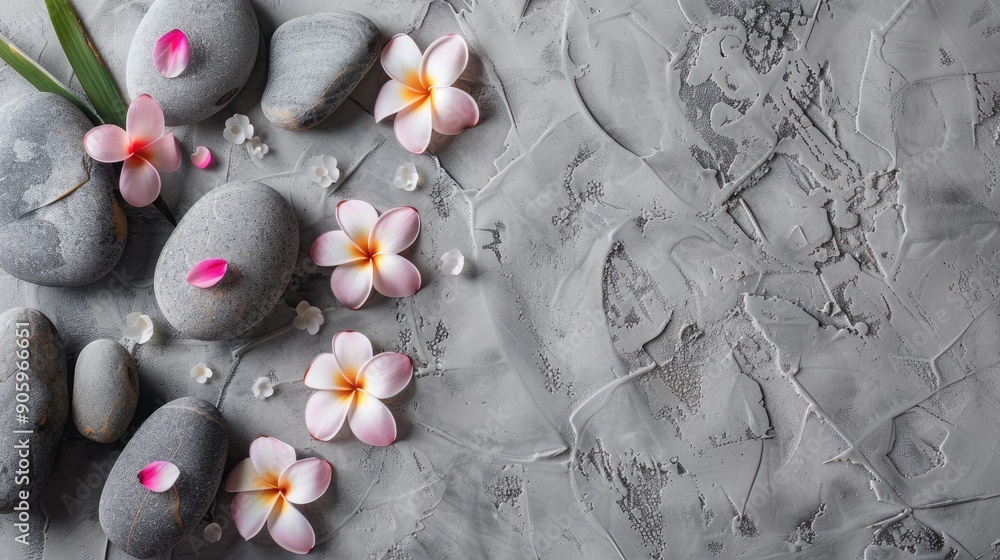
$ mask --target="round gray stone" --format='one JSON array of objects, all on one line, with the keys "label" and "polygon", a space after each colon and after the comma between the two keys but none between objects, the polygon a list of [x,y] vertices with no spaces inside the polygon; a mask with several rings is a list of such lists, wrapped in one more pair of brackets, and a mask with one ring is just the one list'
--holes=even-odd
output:
[{"label": "round gray stone", "polygon": [[[78,108],[61,96],[49,93],[35,92],[23,96],[0,107],[0,157],[0,268],[22,280],[44,286],[69,287],[86,285],[104,276],[117,264],[124,250],[127,230],[125,215],[113,194],[117,182],[111,165],[94,162],[83,150],[83,136],[93,125]],[[82,182],[80,187],[61,200],[45,205]]]},{"label": "round gray stone", "polygon": [[80,353],[76,361],[72,399],[72,417],[77,430],[86,438],[101,443],[109,443],[119,439],[128,427],[136,408],[138,396],[138,378],[136,362],[128,350],[119,343],[108,339],[98,339],[87,345]]},{"label": "round gray stone", "polygon": [[261,103],[264,114],[273,123],[285,129],[298,130],[311,128],[331,115],[358,84],[378,58],[380,49],[378,30],[374,23],[359,14],[347,10],[298,17],[283,24],[274,33],[271,42],[268,80]]},{"label": "round gray stone", "polygon": [[[230,102],[242,88],[252,72],[258,50],[260,33],[256,16],[248,0],[156,0],[149,8],[136,30],[128,55],[126,70],[127,90],[133,99],[143,93],[151,95],[161,106],[167,126],[178,126],[196,123],[213,115]],[[152,53],[155,42],[164,34],[174,29],[180,29],[186,34],[190,45],[190,61],[183,73],[173,78],[163,77],[153,64]]]},{"label": "round gray stone", "polygon": [[42,312],[27,308],[13,308],[0,315],[0,395],[0,514],[22,509],[22,502],[32,502],[37,498],[51,470],[68,413],[67,364],[63,345],[54,326]]},{"label": "round gray stone", "polygon": [[[164,554],[185,539],[203,518],[215,497],[221,480],[227,456],[228,434],[225,424],[217,408],[207,401],[192,397],[185,397],[167,403],[152,414],[133,435],[112,468],[102,493],[99,506],[99,521],[109,540],[133,557],[148,558]],[[159,460],[170,461],[179,468],[179,476],[173,487],[162,493],[151,492],[138,482],[138,473],[150,463]]]},{"label": "round gray stone", "polygon": [[[189,209],[163,248],[154,273],[154,290],[157,301],[166,319],[185,336],[202,340],[230,339],[244,333],[262,320],[280,299],[290,280],[298,255],[299,234],[297,217],[288,203],[270,187],[255,181],[231,183],[218,187],[204,196]],[[222,281],[210,288],[196,288],[186,282],[187,273],[196,263],[213,258],[222,258],[228,262],[228,271]]]}]

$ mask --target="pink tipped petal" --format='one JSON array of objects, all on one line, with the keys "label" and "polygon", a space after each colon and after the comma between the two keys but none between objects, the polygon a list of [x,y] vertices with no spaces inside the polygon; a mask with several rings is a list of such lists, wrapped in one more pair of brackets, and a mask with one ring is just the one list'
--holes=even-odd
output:
[{"label": "pink tipped petal", "polygon": [[190,56],[188,40],[184,32],[178,29],[174,29],[161,36],[154,45],[152,56],[154,65],[163,77],[172,78],[181,74],[188,65]]},{"label": "pink tipped petal", "polygon": [[158,172],[162,172],[167,173],[172,172],[179,168],[181,161],[181,153],[177,142],[172,131],[169,131],[158,139],[142,148],[135,151],[135,155],[140,156],[154,166]]},{"label": "pink tipped petal", "polygon": [[423,55],[419,72],[419,78],[422,85],[426,88],[451,86],[463,72],[468,62],[468,47],[465,40],[460,36],[453,34],[448,34],[434,41],[426,50]]},{"label": "pink tipped petal", "polygon": [[141,484],[152,492],[163,492],[169,489],[173,486],[180,474],[177,466],[170,462],[166,461],[154,461],[149,464],[138,473],[138,479]]},{"label": "pink tipped petal", "polygon": [[431,89],[431,95],[433,114],[432,123],[435,131],[447,135],[455,135],[478,124],[480,115],[477,103],[468,93],[453,87]]},{"label": "pink tipped petal", "polygon": [[421,276],[419,270],[408,260],[402,256],[391,254],[380,254],[373,257],[374,273],[373,283],[375,289],[381,294],[388,297],[407,297],[413,295],[421,288]]},{"label": "pink tipped petal", "polygon": [[355,395],[355,391],[320,391],[313,394],[307,402],[305,413],[306,426],[311,436],[317,440],[328,441],[334,437],[341,429],[351,407]]},{"label": "pink tipped petal", "polygon": [[371,230],[378,218],[378,213],[372,205],[362,200],[349,199],[339,202],[336,208],[336,217],[342,231],[347,234],[357,247],[363,251],[368,249],[367,244]]},{"label": "pink tipped petal", "polygon": [[190,269],[186,277],[187,283],[198,288],[208,288],[213,286],[223,279],[228,269],[228,262],[224,259],[208,259],[200,262]]},{"label": "pink tipped petal", "polygon": [[206,146],[198,146],[193,154],[190,155],[190,162],[196,167],[200,169],[204,169],[211,165],[213,159],[211,151]]},{"label": "pink tipped petal", "polygon": [[164,117],[161,109],[155,100],[148,94],[142,94],[135,98],[129,106],[126,117],[126,128],[130,140],[134,148],[141,148],[161,138],[164,133]]},{"label": "pink tipped petal", "polygon": [[341,372],[348,381],[354,382],[358,373],[366,362],[372,358],[373,350],[369,339],[363,334],[352,331],[342,331],[335,335],[332,342],[333,352]]},{"label": "pink tipped petal", "polygon": [[338,266],[331,275],[331,287],[335,296],[341,304],[350,309],[359,309],[369,297],[373,284],[373,266],[370,260]]},{"label": "pink tipped petal", "polygon": [[419,70],[421,65],[422,57],[420,50],[412,38],[404,34],[397,34],[389,41],[383,49],[380,56],[383,68],[390,77],[399,82],[414,89],[422,89],[419,76]]},{"label": "pink tipped petal", "polygon": [[259,477],[267,483],[275,485],[281,472],[289,465],[295,462],[296,457],[294,448],[278,439],[267,436],[257,437],[251,444],[249,453],[252,464]]},{"label": "pink tipped petal", "polygon": [[249,540],[259,532],[266,522],[280,496],[278,490],[241,492],[233,500],[231,504],[231,513],[239,533],[244,539]]},{"label": "pink tipped petal", "polygon": [[366,256],[343,230],[334,230],[320,235],[313,243],[310,252],[310,257],[317,266],[337,266],[364,259]]},{"label": "pink tipped petal", "polygon": [[316,500],[324,494],[328,488],[331,481],[332,467],[327,461],[316,458],[307,458],[294,463],[286,468],[279,477],[279,486],[283,491],[284,498],[294,504],[307,504]]},{"label": "pink tipped petal", "polygon": [[259,476],[254,468],[250,458],[246,458],[237,464],[230,472],[224,482],[223,487],[224,491],[234,493],[269,489],[274,486],[268,484]]},{"label": "pink tipped petal", "polygon": [[286,550],[298,554],[307,554],[315,545],[315,533],[305,516],[286,500],[280,500],[271,513],[267,521],[269,533],[276,543]]},{"label": "pink tipped petal", "polygon": [[377,398],[386,398],[394,396],[406,387],[412,377],[413,367],[411,358],[403,354],[392,352],[385,352],[375,356],[364,365],[358,375],[358,386],[369,394]]},{"label": "pink tipped petal", "polygon": [[402,110],[425,98],[427,93],[413,90],[402,83],[394,80],[390,80],[384,84],[380,90],[375,103],[374,110],[375,121],[379,122],[385,118]]},{"label": "pink tipped petal", "polygon": [[338,363],[334,355],[330,353],[321,353],[312,360],[304,376],[303,382],[306,386],[314,389],[327,391],[340,390],[348,391],[355,389],[352,385],[348,383],[342,374]]},{"label": "pink tipped petal", "polygon": [[397,113],[394,123],[394,131],[398,141],[407,150],[415,154],[421,154],[425,152],[430,142],[432,130],[432,104],[429,97],[423,101],[415,104]]},{"label": "pink tipped petal", "polygon": [[119,188],[122,196],[127,203],[135,207],[144,207],[155,201],[159,194],[161,184],[159,174],[154,166],[140,157],[134,156],[129,158],[124,162],[119,182]]},{"label": "pink tipped petal", "polygon": [[373,254],[395,254],[409,247],[415,240],[420,230],[420,220],[418,212],[412,207],[407,206],[393,208],[387,211],[380,216],[373,227],[370,236],[368,245]]},{"label": "pink tipped petal", "polygon": [[355,404],[349,412],[348,421],[353,432],[358,439],[370,445],[377,446],[385,446],[391,444],[396,439],[396,426],[393,416],[387,407],[376,398],[362,391],[358,391]]},{"label": "pink tipped petal", "polygon": [[116,125],[103,125],[90,129],[83,138],[85,150],[94,160],[105,163],[113,163],[123,161],[131,155],[129,138],[127,132]]}]

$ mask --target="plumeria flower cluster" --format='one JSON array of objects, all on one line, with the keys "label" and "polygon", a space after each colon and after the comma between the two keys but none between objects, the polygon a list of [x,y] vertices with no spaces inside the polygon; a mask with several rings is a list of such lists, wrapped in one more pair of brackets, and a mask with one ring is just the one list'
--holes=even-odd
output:
[{"label": "plumeria flower cluster", "polygon": [[248,141],[247,148],[252,157],[259,159],[263,159],[264,155],[269,152],[269,147],[262,141],[260,137],[254,135],[254,127],[247,116],[240,114],[235,114],[226,120],[223,135],[224,139],[236,145],[241,145]]},{"label": "plumeria flower cluster", "polygon": [[337,182],[340,177],[340,170],[337,168],[338,162],[335,157],[321,155],[312,157],[307,161],[305,169],[305,175],[312,181],[324,188],[328,188]]}]

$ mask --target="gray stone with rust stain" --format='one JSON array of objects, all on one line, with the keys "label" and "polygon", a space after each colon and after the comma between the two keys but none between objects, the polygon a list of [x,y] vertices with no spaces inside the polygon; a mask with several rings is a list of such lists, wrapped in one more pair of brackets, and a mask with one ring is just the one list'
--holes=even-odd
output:
[{"label": "gray stone with rust stain", "polygon": [[[99,508],[100,523],[109,540],[133,557],[148,558],[162,555],[184,540],[203,518],[215,497],[224,471],[228,444],[228,432],[221,414],[215,406],[204,400],[192,397],[185,397],[167,403],[152,414],[135,433],[118,458],[108,477],[102,493]],[[138,473],[152,461],[168,460],[179,468],[179,476],[173,487],[162,493],[150,492],[137,479]]]},{"label": "gray stone with rust stain", "polygon": [[[33,502],[42,490],[53,464],[68,413],[67,364],[63,344],[53,324],[41,311],[28,308],[13,308],[0,315],[0,421],[0,513],[11,513],[22,501],[21,491],[27,492],[27,502]],[[14,431],[31,431],[26,434]],[[22,450],[28,457],[21,457]]]},{"label": "gray stone with rust stain", "polygon": [[[23,96],[0,107],[0,175],[0,268],[19,279],[39,285],[61,287],[83,286],[97,280],[114,268],[124,251],[127,229],[125,216],[114,195],[117,182],[111,165],[93,162],[83,149],[83,136],[93,125],[78,108],[61,96],[51,93],[35,92]],[[64,198],[48,205],[63,193],[82,183],[80,187]]]},{"label": "gray stone with rust stain", "polygon": [[311,128],[330,116],[348,96],[378,59],[380,46],[378,29],[369,19],[348,10],[299,16],[283,24],[275,32],[271,40],[269,74],[261,105],[265,116],[273,123],[285,129],[298,130]]},{"label": "gray stone with rust stain", "polygon": [[[126,79],[128,93],[132,99],[143,93],[151,95],[161,106],[167,126],[178,126],[196,123],[213,115],[229,103],[245,85],[253,70],[259,45],[260,32],[255,12],[248,0],[156,0],[149,8],[135,32],[127,58]],[[153,63],[152,54],[154,44],[162,35],[174,29],[181,29],[189,39],[190,59],[188,66],[179,76],[168,78],[161,75]]]},{"label": "gray stone with rust stain", "polygon": [[136,362],[126,348],[116,341],[105,339],[98,339],[88,344],[80,353],[76,360],[72,399],[72,418],[77,429],[84,437],[99,443],[108,443],[118,440],[128,427],[136,408],[138,397],[138,376]]}]

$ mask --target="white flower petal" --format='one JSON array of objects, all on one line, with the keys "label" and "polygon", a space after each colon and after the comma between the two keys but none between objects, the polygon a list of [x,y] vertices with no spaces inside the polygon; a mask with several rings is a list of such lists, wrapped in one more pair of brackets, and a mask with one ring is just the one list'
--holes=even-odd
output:
[{"label": "white flower petal", "polygon": [[126,319],[126,327],[123,334],[125,338],[135,341],[138,344],[143,344],[149,340],[153,333],[153,324],[149,316],[137,312],[133,312],[128,315]]},{"label": "white flower petal", "polygon": [[465,258],[459,249],[451,249],[441,256],[442,270],[447,273],[453,275],[459,275],[464,268]]},{"label": "white flower petal", "polygon": [[273,393],[273,388],[270,379],[266,377],[259,377],[254,383],[252,388],[254,396],[258,398],[263,399],[270,397]]},{"label": "white flower petal", "polygon": [[213,373],[211,369],[203,362],[200,362],[190,369],[190,376],[196,380],[199,384],[204,384],[212,377]]},{"label": "white flower petal", "polygon": [[203,537],[207,543],[213,543],[217,542],[221,539],[222,533],[221,526],[217,523],[210,523],[204,528],[203,533]]}]

